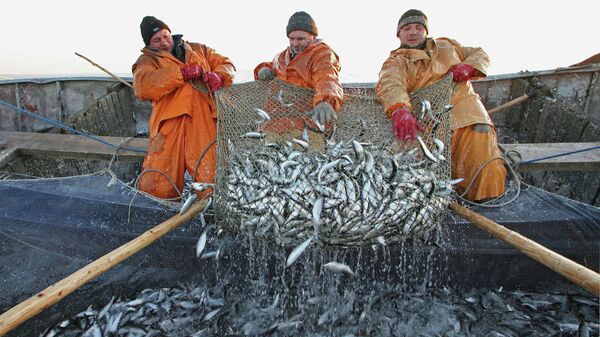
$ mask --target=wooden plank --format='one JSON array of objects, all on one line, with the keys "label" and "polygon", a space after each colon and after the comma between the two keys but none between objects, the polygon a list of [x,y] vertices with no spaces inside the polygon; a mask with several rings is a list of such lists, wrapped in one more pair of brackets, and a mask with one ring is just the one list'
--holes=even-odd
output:
[{"label": "wooden plank", "polygon": [[[18,149],[18,153],[24,155],[41,156],[59,158],[110,160],[116,149],[85,137],[77,135],[49,134],[21,132],[0,131],[0,143],[4,143],[5,147]],[[549,171],[600,171],[600,149],[597,149],[520,165],[519,170],[524,171],[542,170]],[[538,143],[500,144],[501,148],[506,151],[512,150],[520,153],[523,162],[544,157],[600,146],[600,142],[591,143]],[[145,153],[119,149],[119,160],[138,162],[143,160]],[[126,147],[146,150],[148,145],[148,138],[133,138],[124,145]],[[113,144],[117,145],[127,138],[123,137],[96,137]]]},{"label": "wooden plank", "polygon": [[[600,149],[593,150],[557,157],[535,162],[522,164],[519,168],[520,171],[532,171],[536,170],[551,171],[596,171],[600,170]],[[526,162],[531,160],[585,149],[600,146],[599,142],[593,143],[532,143],[510,144],[501,144],[500,147],[505,151],[516,151],[521,154],[522,162]]]},{"label": "wooden plank", "polygon": [[[41,156],[59,158],[82,159],[110,160],[115,152],[115,148],[85,137],[77,135],[49,134],[22,132],[0,131],[0,142],[6,142],[11,147],[15,147],[21,155]],[[142,161],[145,153],[119,149],[118,154],[118,159],[122,161],[131,161],[135,162]],[[148,138],[133,138],[124,144],[123,147],[133,148],[145,151],[148,145]],[[125,137],[106,137],[94,136],[112,144],[118,145],[127,138]]]}]

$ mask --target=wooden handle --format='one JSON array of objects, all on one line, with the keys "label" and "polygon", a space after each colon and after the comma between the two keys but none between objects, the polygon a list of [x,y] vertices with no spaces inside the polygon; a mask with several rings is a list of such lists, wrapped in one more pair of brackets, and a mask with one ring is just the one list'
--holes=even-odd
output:
[{"label": "wooden handle", "polygon": [[491,115],[498,112],[502,110],[504,110],[513,106],[521,103],[525,101],[530,98],[531,94],[525,94],[521,96],[508,102],[503,104],[488,111],[489,114]]},{"label": "wooden handle", "polygon": [[600,274],[593,271],[539,244],[538,243],[502,226],[479,214],[463,207],[456,203],[452,203],[449,208],[460,216],[468,220],[497,238],[514,247],[525,254],[566,278],[579,285],[591,292],[596,296],[600,296]]},{"label": "wooden handle", "polygon": [[94,62],[88,58],[76,52],[75,53],[76,55],[84,59],[93,65],[97,67],[108,74],[109,75],[114,79],[122,83],[131,88],[133,86],[118,76],[114,74],[98,64]]},{"label": "wooden handle", "polygon": [[182,215],[178,214],[149,230],[145,232],[133,240],[125,244],[103,256],[58,282],[52,285],[17,305],[0,315],[0,336],[4,335],[28,319],[36,315],[65,297],[80,287],[108,270],[137,252],[151,244],[155,241],[182,224],[190,220],[204,209],[208,201],[205,199],[193,205],[187,212]]}]

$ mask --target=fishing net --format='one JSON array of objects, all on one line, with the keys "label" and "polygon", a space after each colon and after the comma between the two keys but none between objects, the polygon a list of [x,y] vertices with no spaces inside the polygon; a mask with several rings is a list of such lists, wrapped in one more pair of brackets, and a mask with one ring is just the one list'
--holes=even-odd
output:
[{"label": "fishing net", "polygon": [[427,238],[445,212],[450,190],[450,161],[449,144],[451,135],[449,107],[452,79],[446,78],[411,95],[413,113],[424,127],[423,137],[412,143],[399,143],[393,135],[390,122],[373,92],[358,88],[345,88],[345,100],[337,122],[322,126],[311,118],[313,91],[291,85],[279,80],[249,82],[221,90],[216,94],[219,117],[217,149],[218,155],[216,185],[216,212],[219,222],[233,230],[248,232],[255,236],[271,239],[282,245],[294,244],[315,236],[325,243],[335,245],[360,245],[374,241],[399,241],[412,238]]}]

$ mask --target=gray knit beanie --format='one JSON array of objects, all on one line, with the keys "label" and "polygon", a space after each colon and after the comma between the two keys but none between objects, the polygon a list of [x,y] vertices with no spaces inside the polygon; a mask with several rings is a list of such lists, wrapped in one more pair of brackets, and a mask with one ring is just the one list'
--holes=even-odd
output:
[{"label": "gray knit beanie", "polygon": [[297,31],[298,30],[306,32],[316,36],[318,35],[318,30],[315,22],[311,16],[307,13],[303,11],[300,11],[293,14],[290,18],[288,24],[286,28],[286,34],[289,38],[289,34],[293,31]]},{"label": "gray knit beanie", "polygon": [[423,25],[428,35],[428,20],[426,15],[422,11],[414,9],[410,9],[403,14],[400,19],[397,26],[397,35],[402,27],[412,23],[418,23]]}]

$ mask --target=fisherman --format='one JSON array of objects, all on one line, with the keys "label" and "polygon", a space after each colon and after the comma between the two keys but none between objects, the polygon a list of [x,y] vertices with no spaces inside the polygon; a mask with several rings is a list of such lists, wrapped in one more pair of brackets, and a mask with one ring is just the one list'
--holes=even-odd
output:
[{"label": "fisherman", "polygon": [[139,189],[160,198],[179,198],[178,191],[182,191],[186,170],[197,182],[212,183],[215,175],[216,155],[214,143],[217,135],[216,126],[216,107],[213,93],[223,87],[230,86],[236,69],[230,60],[202,44],[183,41],[182,35],[171,35],[171,30],[164,22],[152,16],[145,16],[140,25],[141,33],[145,46],[142,50],[142,54],[132,67],[134,92],[139,99],[152,101],[152,112],[149,122],[150,141],[139,181]]},{"label": "fisherman", "polygon": [[[275,77],[293,85],[312,89],[315,91],[312,103],[313,110],[309,112],[313,120],[318,121],[321,125],[325,125],[336,120],[343,101],[343,90],[339,80],[339,73],[341,69],[338,56],[328,45],[318,38],[318,30],[315,22],[309,14],[302,10],[293,14],[290,18],[286,28],[286,33],[289,40],[289,47],[276,55],[272,62],[264,62],[258,65],[254,71],[255,79],[262,80],[270,80]],[[304,125],[287,125],[286,128],[303,130]]]},{"label": "fisherman", "polygon": [[466,47],[449,38],[428,38],[428,19],[421,10],[411,9],[402,15],[397,26],[397,35],[401,44],[399,48],[392,51],[382,67],[376,87],[376,93],[393,125],[393,133],[402,142],[413,141],[418,131],[422,132],[423,128],[411,112],[414,108],[409,101],[409,94],[421,88],[434,83],[451,73],[456,84],[452,94],[451,126],[453,131],[451,147],[452,178],[465,178],[456,188],[460,195],[472,184],[465,195],[466,199],[473,201],[481,201],[500,196],[504,193],[507,173],[502,161],[494,158],[500,156],[495,128],[479,97],[474,91],[470,80],[485,77],[490,62],[487,54],[480,48]]}]

